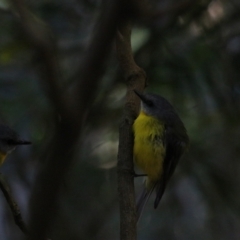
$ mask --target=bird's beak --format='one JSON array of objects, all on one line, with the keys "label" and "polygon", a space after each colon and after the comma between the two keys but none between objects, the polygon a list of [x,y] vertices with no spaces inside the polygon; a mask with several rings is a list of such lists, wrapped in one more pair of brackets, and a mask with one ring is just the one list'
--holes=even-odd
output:
[{"label": "bird's beak", "polygon": [[136,95],[143,101],[141,102],[147,103],[148,101],[144,95],[145,94],[143,94],[138,91],[134,89],[135,90],[133,90]]},{"label": "bird's beak", "polygon": [[141,93],[138,91],[134,89],[135,90],[133,90],[136,95],[141,99],[142,103],[147,105],[148,106],[152,106],[153,104],[151,100],[147,98],[147,96],[146,95]]},{"label": "bird's beak", "polygon": [[136,95],[141,99],[143,98],[143,94],[142,94],[138,91],[134,89],[135,90],[133,90]]},{"label": "bird's beak", "polygon": [[17,140],[15,144],[18,145],[27,145],[32,144],[30,141],[22,140]]}]

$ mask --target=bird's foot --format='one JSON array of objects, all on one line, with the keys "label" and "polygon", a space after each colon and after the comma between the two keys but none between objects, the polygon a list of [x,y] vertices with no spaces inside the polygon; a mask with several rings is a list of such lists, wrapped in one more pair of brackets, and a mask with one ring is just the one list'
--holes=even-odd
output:
[{"label": "bird's foot", "polygon": [[139,174],[135,173],[135,170],[133,173],[134,178],[135,177],[146,177],[148,175],[146,174]]}]

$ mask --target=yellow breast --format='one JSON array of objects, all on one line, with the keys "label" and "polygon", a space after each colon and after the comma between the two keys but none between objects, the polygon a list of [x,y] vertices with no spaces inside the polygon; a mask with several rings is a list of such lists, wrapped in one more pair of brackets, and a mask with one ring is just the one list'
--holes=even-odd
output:
[{"label": "yellow breast", "polygon": [[135,121],[133,125],[134,136],[134,151],[133,149],[134,156],[134,160],[136,165],[144,171],[148,176],[149,181],[153,182],[157,181],[161,177],[162,169],[165,153],[165,147],[162,140],[163,135],[164,131],[164,124],[157,119],[147,115],[141,112]]}]

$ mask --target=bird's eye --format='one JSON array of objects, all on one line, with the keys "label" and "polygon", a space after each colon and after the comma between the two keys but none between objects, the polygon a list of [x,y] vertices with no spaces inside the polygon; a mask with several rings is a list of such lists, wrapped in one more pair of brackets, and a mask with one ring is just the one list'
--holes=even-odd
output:
[{"label": "bird's eye", "polygon": [[149,100],[146,102],[149,107],[152,107],[154,105],[152,101],[150,100]]}]

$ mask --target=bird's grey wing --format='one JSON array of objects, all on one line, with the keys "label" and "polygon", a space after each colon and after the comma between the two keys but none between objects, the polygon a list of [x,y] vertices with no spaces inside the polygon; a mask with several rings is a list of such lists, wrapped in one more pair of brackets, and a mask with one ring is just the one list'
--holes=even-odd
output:
[{"label": "bird's grey wing", "polygon": [[185,147],[183,143],[176,134],[176,133],[173,128],[169,127],[166,127],[164,135],[164,143],[166,147],[166,152],[163,165],[163,172],[159,181],[157,184],[156,189],[156,198],[154,204],[154,208],[158,208],[157,207],[162,197],[169,179],[172,175],[180,158],[183,153]]}]

